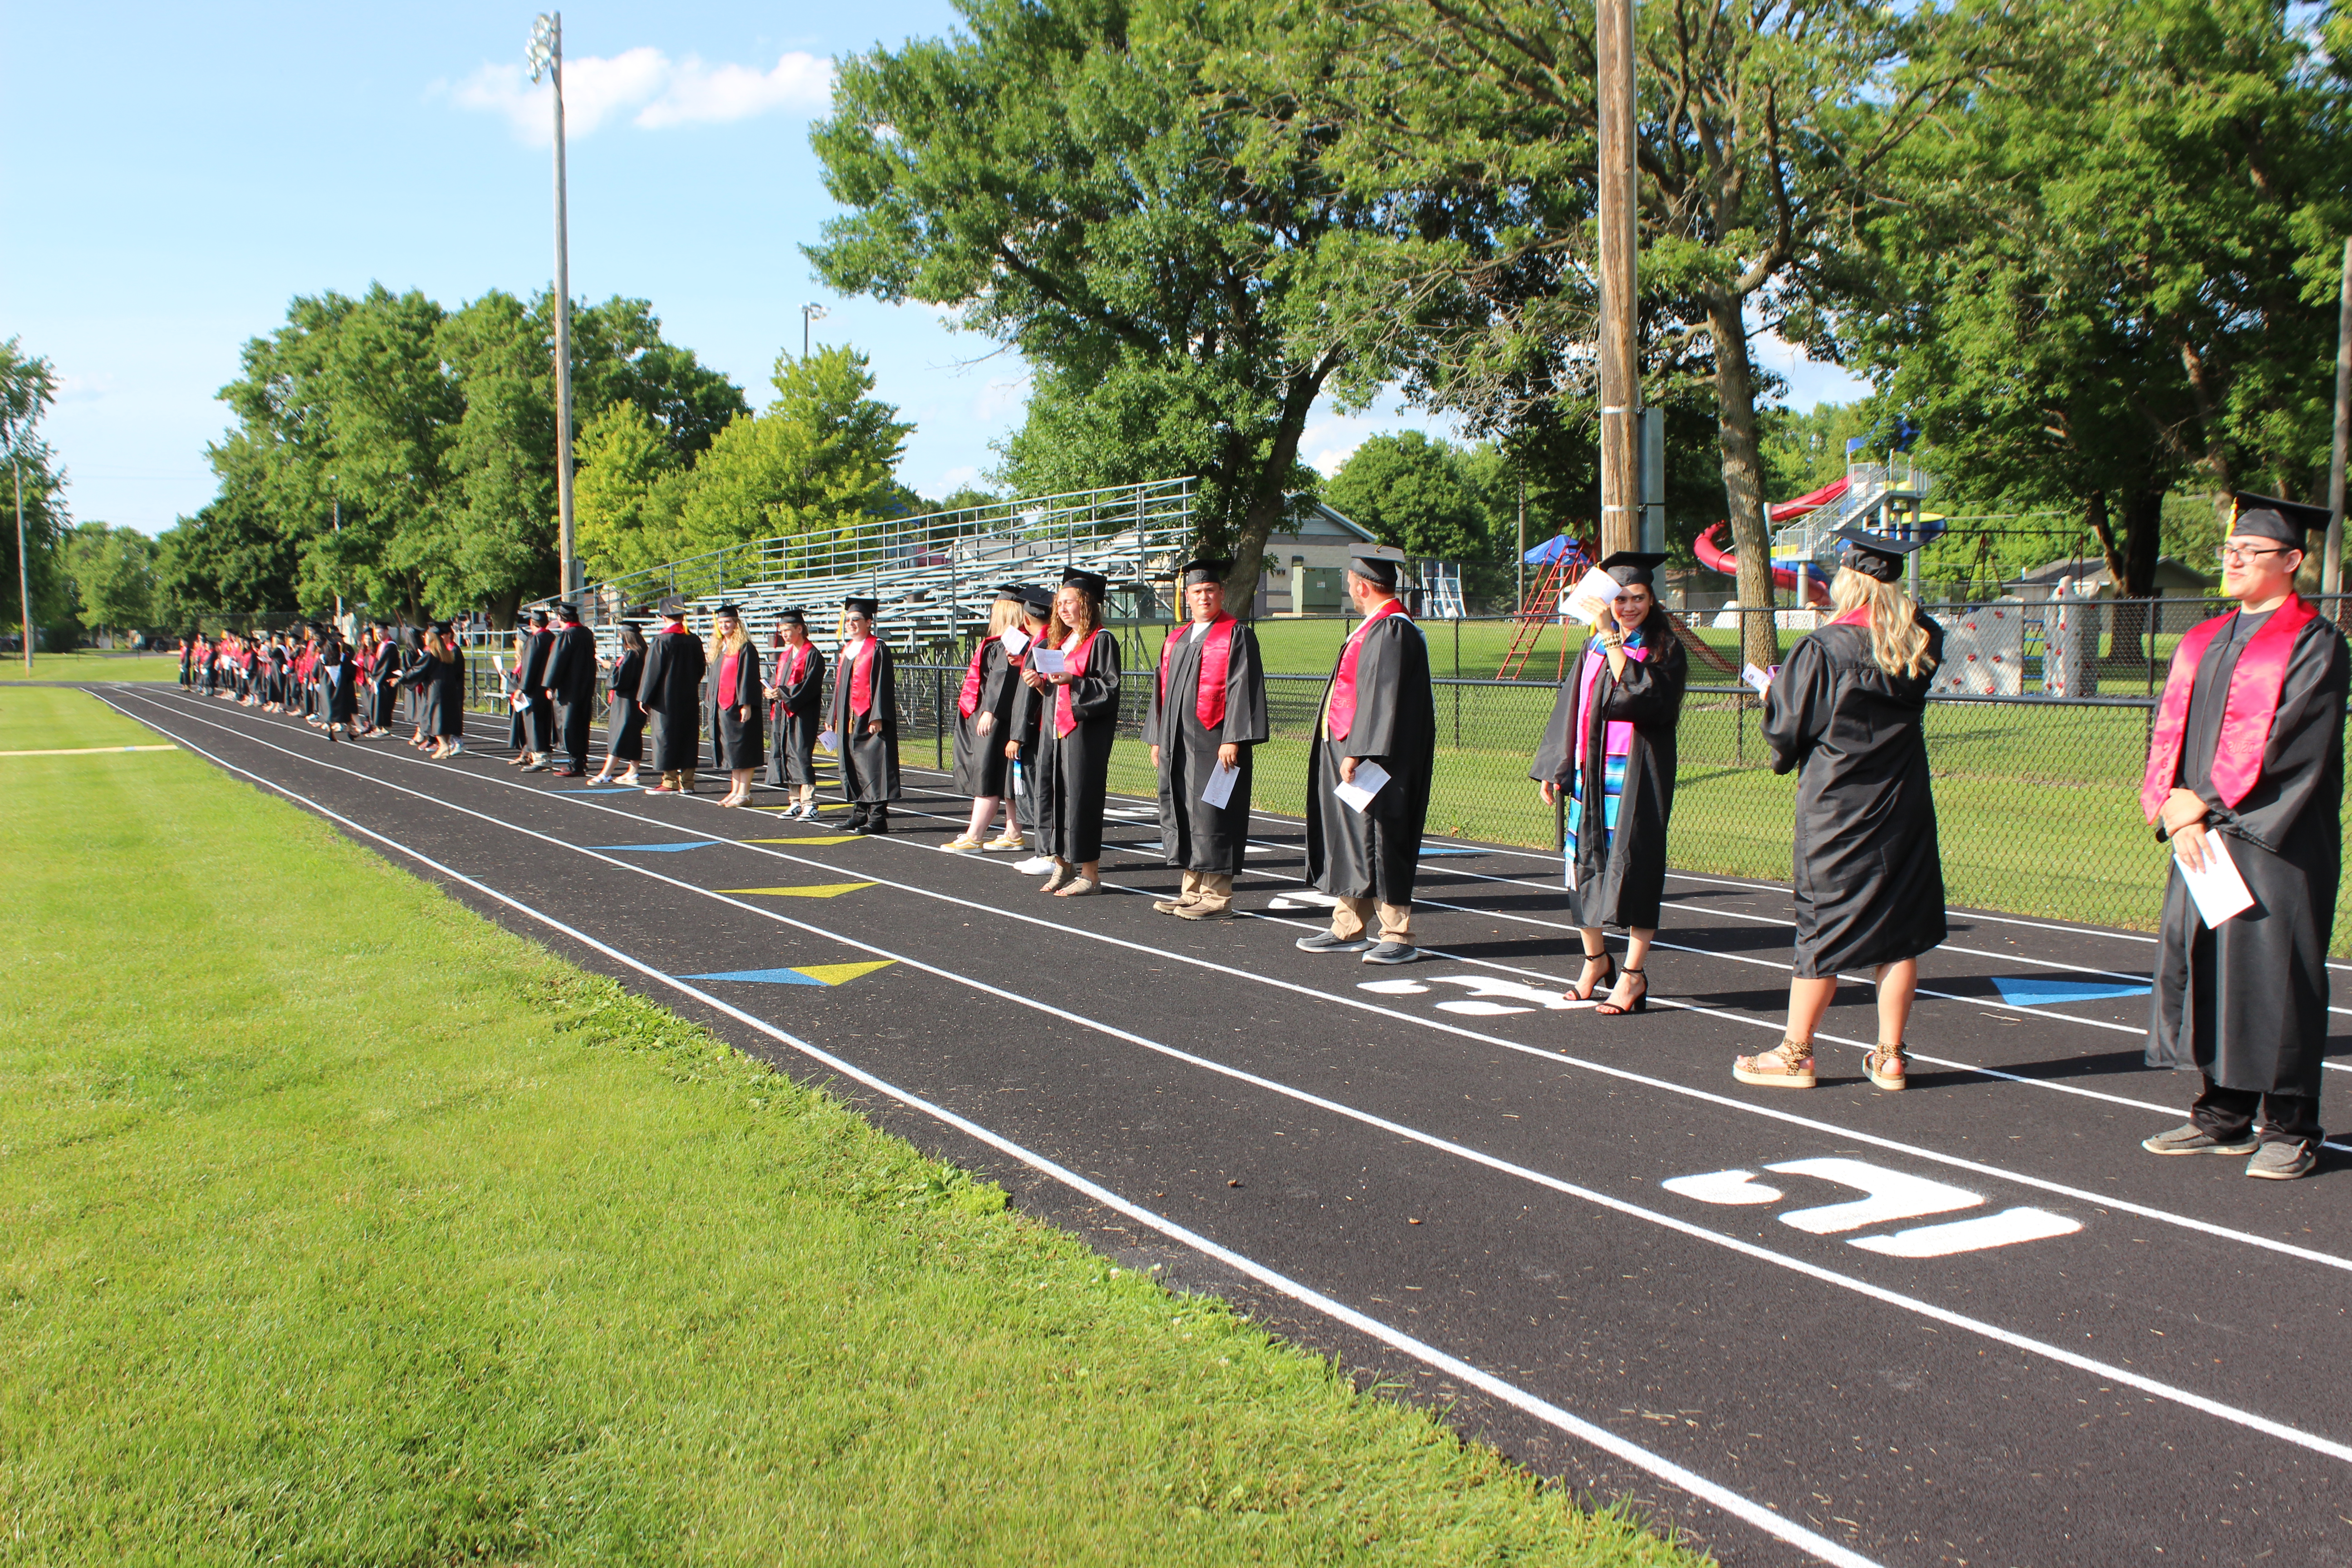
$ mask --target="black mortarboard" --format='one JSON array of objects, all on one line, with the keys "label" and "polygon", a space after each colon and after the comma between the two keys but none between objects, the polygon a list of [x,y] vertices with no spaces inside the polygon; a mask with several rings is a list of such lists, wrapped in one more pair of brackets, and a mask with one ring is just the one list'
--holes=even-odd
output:
[{"label": "black mortarboard", "polygon": [[1041,617],[1051,616],[1054,603],[1054,594],[1049,590],[1040,585],[1024,585],[1017,591],[1026,609]]},{"label": "black mortarboard", "polygon": [[864,615],[870,619],[878,613],[878,600],[871,597],[847,597],[842,602],[845,611]]},{"label": "black mortarboard", "polygon": [[1076,585],[1095,598],[1100,599],[1107,595],[1108,584],[1106,577],[1094,572],[1073,568],[1065,572],[1063,585]]},{"label": "black mortarboard", "polygon": [[1901,580],[1906,557],[1924,545],[1924,539],[1902,539],[1874,535],[1859,529],[1838,529],[1832,536],[1844,542],[1848,547],[1843,564],[1877,581],[1890,583]]},{"label": "black mortarboard", "polygon": [[1398,562],[1383,557],[1358,555],[1351,558],[1349,570],[1384,589],[1394,592],[1398,582]]},{"label": "black mortarboard", "polygon": [[533,609],[529,617],[529,624],[534,626],[542,626],[548,623],[548,614],[542,609]]},{"label": "black mortarboard", "polygon": [[581,611],[575,604],[567,601],[560,605],[558,613],[562,621],[572,624],[579,624],[581,617]]},{"label": "black mortarboard", "polygon": [[777,618],[779,625],[786,624],[805,626],[805,619],[803,612],[796,607],[788,607],[780,612]]},{"label": "black mortarboard", "polygon": [[714,614],[717,616],[740,619],[740,605],[730,603],[719,605]]},{"label": "black mortarboard", "polygon": [[995,595],[996,600],[1021,603],[1025,601],[1026,589],[1017,584],[1004,584],[998,589]]},{"label": "black mortarboard", "polygon": [[1654,569],[1668,558],[1664,553],[1631,551],[1622,551],[1612,553],[1598,563],[1621,587],[1633,585],[1654,586]]},{"label": "black mortarboard", "polygon": [[1185,588],[1203,583],[1223,584],[1234,564],[1232,560],[1217,558],[1199,558],[1187,563],[1181,569],[1181,584]]},{"label": "black mortarboard", "polygon": [[2262,538],[2294,549],[2305,549],[2306,531],[2326,528],[2332,515],[2326,509],[2246,492],[2233,493],[2233,518],[2229,531],[2231,535]]}]

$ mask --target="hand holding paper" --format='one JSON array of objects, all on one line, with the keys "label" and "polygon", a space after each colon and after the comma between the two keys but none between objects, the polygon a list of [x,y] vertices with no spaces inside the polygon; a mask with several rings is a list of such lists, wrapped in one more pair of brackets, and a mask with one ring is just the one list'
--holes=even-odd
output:
[{"label": "hand holding paper", "polygon": [[820,732],[815,743],[819,748],[830,752],[837,752],[838,746],[838,733],[834,729],[828,728]]},{"label": "hand holding paper", "polygon": [[2175,864],[2205,925],[2212,929],[2252,906],[2255,901],[2231,858],[2224,837],[2209,831],[2203,835],[2205,856],[2202,867],[2192,868],[2175,846]]},{"label": "hand holding paper", "polygon": [[1566,613],[1580,623],[1590,625],[1599,620],[1622,591],[1622,586],[1607,571],[1595,567],[1585,574],[1574,586],[1564,607]]},{"label": "hand holding paper", "polygon": [[1351,782],[1342,782],[1335,786],[1333,793],[1349,806],[1360,813],[1366,811],[1374,797],[1391,778],[1387,771],[1375,762],[1364,761],[1358,763]]},{"label": "hand holding paper", "polygon": [[1037,673],[1046,676],[1066,674],[1068,660],[1064,649],[1041,647],[1036,648],[1030,659],[1028,668]]},{"label": "hand holding paper", "polygon": [[1018,626],[1011,626],[1000,635],[1000,644],[1007,657],[1019,657],[1032,640],[1026,631]]},{"label": "hand holding paper", "polygon": [[1213,767],[1210,777],[1202,788],[1201,798],[1209,806],[1222,810],[1227,806],[1238,778],[1238,768],[1219,764]]},{"label": "hand holding paper", "polygon": [[1750,662],[1745,665],[1741,673],[1741,680],[1755,690],[1759,695],[1768,695],[1773,676]]}]

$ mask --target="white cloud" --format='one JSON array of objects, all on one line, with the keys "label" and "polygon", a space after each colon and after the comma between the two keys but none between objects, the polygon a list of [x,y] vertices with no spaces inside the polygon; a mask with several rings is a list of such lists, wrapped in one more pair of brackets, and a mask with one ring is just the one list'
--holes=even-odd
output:
[{"label": "white cloud", "polygon": [[[659,49],[643,46],[612,57],[581,57],[565,62],[567,135],[586,136],[609,119],[624,115],[642,130],[740,121],[779,110],[822,109],[830,100],[833,68],[830,60],[799,51],[785,52],[770,71],[732,64],[710,66],[693,55],[675,62]],[[455,87],[436,84],[461,107],[503,114],[521,139],[543,146],[551,140],[551,86],[530,83],[524,66],[484,65]]]},{"label": "white cloud", "polygon": [[981,477],[981,470],[976,467],[966,465],[949,468],[939,476],[939,495],[945,496],[969,485],[976,485]]},{"label": "white cloud", "polygon": [[984,423],[994,424],[1004,420],[1025,407],[1030,389],[1030,379],[1025,376],[1015,379],[992,379],[972,404],[972,417]]}]

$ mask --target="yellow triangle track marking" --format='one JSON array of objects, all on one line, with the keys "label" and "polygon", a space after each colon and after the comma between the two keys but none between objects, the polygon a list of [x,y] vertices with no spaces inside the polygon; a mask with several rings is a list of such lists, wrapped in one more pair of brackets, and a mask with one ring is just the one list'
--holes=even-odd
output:
[{"label": "yellow triangle track marking", "polygon": [[871,881],[854,882],[792,887],[775,887],[713,889],[723,894],[739,895],[785,896],[809,898],[832,898],[877,885]]},{"label": "yellow triangle track marking", "polygon": [[797,966],[795,972],[811,977],[829,986],[838,985],[889,965],[893,961],[869,961],[821,965]]},{"label": "yellow triangle track marking", "polygon": [[833,846],[854,841],[864,836],[855,835],[833,837],[807,837],[743,839],[735,842],[751,845],[786,845]]}]

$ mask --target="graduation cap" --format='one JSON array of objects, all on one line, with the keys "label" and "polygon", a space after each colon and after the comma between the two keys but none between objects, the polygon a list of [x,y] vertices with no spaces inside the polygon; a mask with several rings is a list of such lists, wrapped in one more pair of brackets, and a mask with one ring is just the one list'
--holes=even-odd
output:
[{"label": "graduation cap", "polygon": [[1202,584],[1216,584],[1222,585],[1234,565],[1232,559],[1212,558],[1197,558],[1188,563],[1181,568],[1181,585],[1186,588]]},{"label": "graduation cap", "polygon": [[864,616],[870,620],[878,614],[878,600],[872,597],[846,597],[843,602],[844,611]]},{"label": "graduation cap", "polygon": [[1879,582],[1892,583],[1901,580],[1906,557],[1924,546],[1924,539],[1902,539],[1874,535],[1859,529],[1847,528],[1836,531],[1832,537],[1843,541],[1847,546],[1843,565]]},{"label": "graduation cap", "polygon": [[1092,597],[1099,599],[1107,595],[1108,584],[1106,576],[1093,572],[1075,568],[1066,571],[1063,580],[1064,586],[1076,585]]},{"label": "graduation cap", "polygon": [[535,627],[546,626],[549,617],[546,612],[542,609],[535,609],[530,614],[529,624]]},{"label": "graduation cap", "polygon": [[1024,585],[1015,592],[1029,612],[1040,617],[1050,616],[1053,608],[1054,595],[1052,592],[1044,587],[1036,585]]},{"label": "graduation cap", "polygon": [[1601,569],[1609,573],[1612,578],[1622,586],[1640,585],[1654,586],[1655,568],[1668,558],[1664,552],[1648,552],[1633,551],[1622,551],[1612,553],[1598,563]]},{"label": "graduation cap", "polygon": [[2246,492],[2234,492],[2231,535],[2262,538],[2297,550],[2305,549],[2306,530],[2326,528],[2332,514],[2326,509]]},{"label": "graduation cap", "polygon": [[719,605],[714,614],[718,616],[721,616],[740,620],[740,607],[736,604],[730,603]]},{"label": "graduation cap", "polygon": [[686,602],[682,596],[673,595],[663,598],[658,604],[658,613],[667,618],[682,618]]},{"label": "graduation cap", "polygon": [[796,607],[788,607],[779,613],[777,619],[779,625],[793,625],[805,627],[805,619],[803,612]]},{"label": "graduation cap", "polygon": [[1398,585],[1398,562],[1389,558],[1357,554],[1349,561],[1349,571],[1392,594]]},{"label": "graduation cap", "polygon": [[568,624],[579,624],[581,617],[581,611],[575,604],[566,601],[559,606],[559,615],[562,620]]}]

